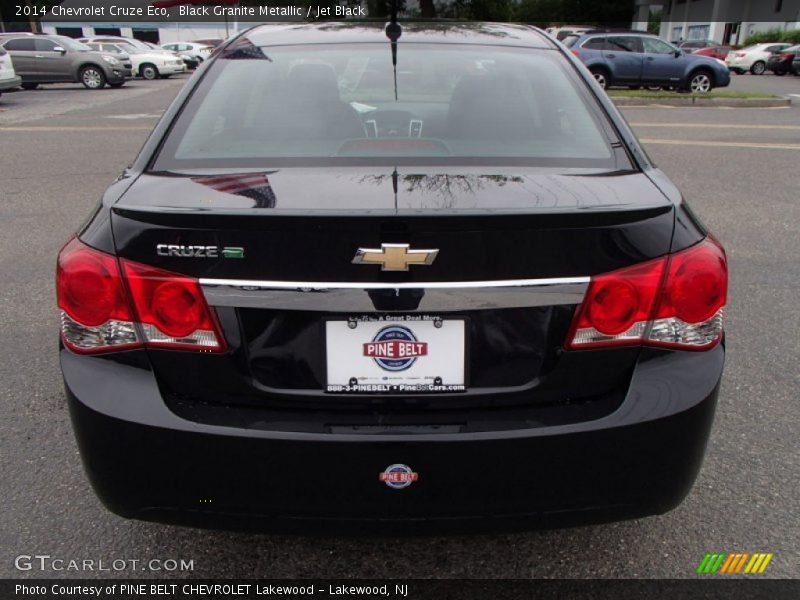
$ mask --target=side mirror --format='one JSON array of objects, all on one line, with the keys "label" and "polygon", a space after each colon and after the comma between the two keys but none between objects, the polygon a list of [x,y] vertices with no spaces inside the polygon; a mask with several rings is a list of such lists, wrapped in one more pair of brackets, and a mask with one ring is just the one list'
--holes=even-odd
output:
[{"label": "side mirror", "polygon": [[676,49],[674,53],[675,58],[679,58],[683,53],[683,51],[679,49]]},{"label": "side mirror", "polygon": [[66,49],[60,46],[55,46],[53,49],[54,52],[58,52],[63,55],[66,54]]}]

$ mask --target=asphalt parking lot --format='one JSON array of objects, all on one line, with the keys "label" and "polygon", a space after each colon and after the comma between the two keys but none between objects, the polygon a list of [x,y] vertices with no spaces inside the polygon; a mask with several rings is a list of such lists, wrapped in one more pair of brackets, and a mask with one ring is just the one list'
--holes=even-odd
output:
[{"label": "asphalt parking lot", "polygon": [[[42,90],[3,95],[0,99],[0,249],[2,340],[0,347],[0,468],[4,509],[0,514],[0,577],[161,576],[164,572],[19,572],[13,565],[18,554],[45,554],[66,559],[193,559],[194,571],[168,573],[180,577],[437,577],[454,578],[617,577],[690,578],[706,552],[774,552],[767,576],[800,578],[800,521],[797,517],[800,463],[798,450],[800,317],[796,301],[800,288],[800,194],[797,183],[800,160],[800,104],[778,109],[630,108],[624,112],[656,163],[679,185],[699,216],[727,246],[731,270],[727,365],[716,419],[702,473],[687,501],[670,514],[641,520],[565,530],[495,535],[389,539],[306,538],[204,531],[123,520],[107,512],[94,496],[83,473],[66,411],[56,353],[57,321],[53,284],[54,261],[57,251],[87,215],[107,185],[132,160],[158,116],[188,77],[182,76],[166,81],[136,81],[119,90],[86,91],[77,86],[47,86]],[[732,90],[744,85],[781,86],[800,94],[800,78],[736,76]]]}]

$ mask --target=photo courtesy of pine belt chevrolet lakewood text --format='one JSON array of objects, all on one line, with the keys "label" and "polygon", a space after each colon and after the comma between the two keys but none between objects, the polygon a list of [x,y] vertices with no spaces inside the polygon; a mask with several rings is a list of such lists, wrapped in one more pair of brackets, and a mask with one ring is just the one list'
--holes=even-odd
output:
[{"label": "photo courtesy of pine belt chevrolet lakewood text", "polygon": [[640,517],[668,512],[686,497],[700,469],[714,414],[725,354],[723,326],[728,280],[725,252],[646,153],[593,76],[571,51],[536,28],[511,24],[391,23],[261,25],[230,39],[199,67],[161,119],[135,161],[107,190],[91,217],[57,257],[57,294],[60,313],[60,357],[70,412],[86,472],[104,505],[124,517],[207,527],[319,533],[466,531],[566,526]]}]

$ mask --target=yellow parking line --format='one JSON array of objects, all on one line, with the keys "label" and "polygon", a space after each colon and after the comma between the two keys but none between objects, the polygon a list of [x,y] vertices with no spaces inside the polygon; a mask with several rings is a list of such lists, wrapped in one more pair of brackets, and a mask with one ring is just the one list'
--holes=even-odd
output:
[{"label": "yellow parking line", "polygon": [[0,126],[0,131],[38,132],[57,132],[80,131],[149,131],[153,130],[152,126],[118,126],[114,127],[100,126]]},{"label": "yellow parking line", "polygon": [[727,129],[734,130],[738,129],[757,130],[764,129],[787,130],[800,130],[800,125],[759,125],[737,124],[716,124],[694,123],[655,123],[633,122],[629,124],[634,127],[653,127],[676,128],[722,129]]},{"label": "yellow parking line", "polygon": [[745,142],[704,141],[690,140],[656,139],[640,138],[640,141],[645,144],[662,145],[699,146],[704,147],[725,147],[736,148],[759,149],[796,150],[800,150],[800,144],[755,143]]}]

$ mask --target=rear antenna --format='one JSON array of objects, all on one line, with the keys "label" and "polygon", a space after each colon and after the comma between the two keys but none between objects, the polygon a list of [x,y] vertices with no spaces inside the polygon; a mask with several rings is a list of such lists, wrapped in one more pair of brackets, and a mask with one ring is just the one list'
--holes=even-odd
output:
[{"label": "rear antenna", "polygon": [[398,5],[398,0],[392,0],[390,21],[386,26],[385,33],[391,44],[392,61],[393,65],[394,83],[395,100],[398,100],[397,83],[397,42],[402,34],[402,29],[400,25],[397,21]]}]

